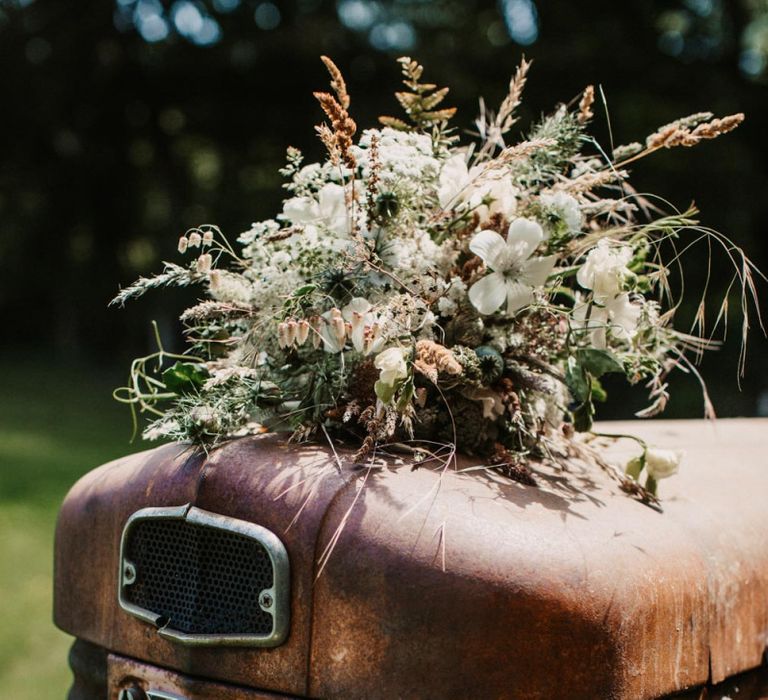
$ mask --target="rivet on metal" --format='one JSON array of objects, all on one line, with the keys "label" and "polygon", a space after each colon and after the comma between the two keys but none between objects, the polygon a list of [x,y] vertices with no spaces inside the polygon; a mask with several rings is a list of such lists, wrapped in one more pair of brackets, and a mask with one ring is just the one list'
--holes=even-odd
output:
[{"label": "rivet on metal", "polygon": [[271,593],[267,591],[262,591],[259,597],[259,603],[261,607],[266,609],[271,608],[273,603],[273,599]]}]

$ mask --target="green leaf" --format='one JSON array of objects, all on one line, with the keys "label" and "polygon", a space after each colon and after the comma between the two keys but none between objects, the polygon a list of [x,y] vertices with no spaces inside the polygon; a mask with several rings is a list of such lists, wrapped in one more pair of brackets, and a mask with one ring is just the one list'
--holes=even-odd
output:
[{"label": "green leaf", "polygon": [[391,403],[395,393],[395,386],[388,383],[383,382],[380,380],[375,383],[374,388],[376,396],[385,404]]},{"label": "green leaf", "polygon": [[398,399],[396,408],[400,411],[404,411],[411,401],[414,394],[414,386],[412,377],[404,386],[400,396]]},{"label": "green leaf", "polygon": [[601,377],[604,373],[619,372],[624,372],[624,367],[615,355],[608,350],[604,350],[592,348],[584,348],[577,350],[576,355],[578,362],[583,368],[596,377]]},{"label": "green leaf", "polygon": [[163,381],[165,385],[169,390],[179,394],[186,394],[195,393],[209,376],[205,366],[198,363],[186,363],[177,361],[174,365],[165,370],[162,375]]},{"label": "green leaf", "polygon": [[298,288],[293,294],[293,297],[296,298],[304,296],[316,290],[318,286],[315,284],[308,284]]},{"label": "green leaf", "polygon": [[594,401],[605,402],[607,399],[607,393],[603,387],[599,379],[591,375],[590,374],[591,384],[591,394]]},{"label": "green leaf", "polygon": [[590,430],[593,424],[594,408],[591,401],[586,401],[579,406],[572,412],[574,429],[578,432],[586,432]]},{"label": "green leaf", "polygon": [[574,357],[569,357],[566,370],[566,383],[574,398],[578,403],[583,403],[589,399],[591,391],[591,387],[584,369]]},{"label": "green leaf", "polygon": [[638,480],[641,472],[645,464],[645,452],[642,455],[633,459],[629,461],[625,470],[626,474],[632,478]]}]

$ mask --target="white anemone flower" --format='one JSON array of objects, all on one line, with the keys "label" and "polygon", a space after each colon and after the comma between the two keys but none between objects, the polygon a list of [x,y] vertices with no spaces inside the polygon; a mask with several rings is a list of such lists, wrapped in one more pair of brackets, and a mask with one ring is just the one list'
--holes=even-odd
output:
[{"label": "white anemone flower", "polygon": [[536,289],[544,285],[555,264],[555,256],[531,258],[532,254],[545,237],[542,227],[534,221],[519,217],[510,224],[506,240],[497,232],[490,230],[482,230],[475,235],[469,245],[470,250],[479,256],[492,272],[474,284],[469,291],[469,299],[481,314],[487,315],[495,312],[506,302],[509,315],[534,302]]}]

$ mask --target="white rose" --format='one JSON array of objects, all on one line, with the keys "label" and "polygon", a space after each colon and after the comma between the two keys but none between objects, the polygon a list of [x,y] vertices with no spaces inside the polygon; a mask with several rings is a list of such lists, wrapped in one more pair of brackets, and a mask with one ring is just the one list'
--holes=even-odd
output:
[{"label": "white rose", "polygon": [[646,453],[646,457],[645,466],[648,473],[653,479],[658,480],[669,477],[676,473],[678,470],[682,455],[681,451],[668,449],[654,448],[649,448]]},{"label": "white rose", "polygon": [[628,246],[612,246],[610,241],[603,239],[588,254],[585,262],[577,273],[577,281],[584,289],[592,289],[595,299],[603,299],[617,295],[621,292],[624,279],[633,273],[626,267],[632,257],[632,249]]},{"label": "white rose", "polygon": [[393,387],[398,380],[406,378],[408,374],[405,358],[405,350],[398,348],[388,348],[377,355],[374,362],[374,366],[380,370],[380,382]]}]

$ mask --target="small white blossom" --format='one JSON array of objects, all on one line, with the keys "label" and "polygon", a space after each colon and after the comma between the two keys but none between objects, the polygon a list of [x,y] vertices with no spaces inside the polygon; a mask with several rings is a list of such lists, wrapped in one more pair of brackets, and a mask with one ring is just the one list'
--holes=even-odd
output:
[{"label": "small white blossom", "polygon": [[582,215],[578,200],[568,193],[561,191],[554,192],[545,192],[540,196],[540,200],[544,207],[551,209],[567,226],[569,232],[575,232],[581,229],[582,221]]},{"label": "small white blossom", "polygon": [[374,366],[380,370],[380,380],[384,385],[394,386],[398,380],[404,379],[408,376],[408,372],[405,357],[405,349],[393,347],[385,350],[378,354],[374,361]]},{"label": "small white blossom", "polygon": [[189,243],[189,239],[185,236],[180,236],[178,244],[178,253],[184,254],[188,247]]},{"label": "small white blossom", "polygon": [[482,176],[483,170],[481,166],[468,168],[464,154],[459,153],[446,160],[440,172],[438,194],[440,205],[445,209],[454,208],[463,203],[476,211],[482,221],[497,213],[510,220],[517,210],[517,190],[511,183],[509,178],[493,176]]},{"label": "small white blossom", "polygon": [[544,285],[555,264],[555,256],[531,258],[532,254],[545,237],[539,223],[521,217],[510,224],[506,240],[494,230],[483,230],[476,234],[469,245],[470,250],[479,256],[492,272],[474,284],[469,291],[469,299],[481,314],[487,315],[496,312],[506,301],[507,313],[512,315],[535,300],[534,290]]},{"label": "small white blossom", "polygon": [[201,246],[202,238],[198,232],[192,232],[188,238],[188,243],[189,247],[194,248]]},{"label": "small white blossom", "polygon": [[655,448],[649,448],[646,452],[645,468],[650,476],[657,480],[670,477],[678,471],[682,456],[682,452],[678,450]]},{"label": "small white blossom", "polygon": [[616,245],[606,239],[601,239],[596,246],[588,254],[585,262],[577,273],[577,281],[583,288],[592,290],[596,299],[602,299],[619,294],[622,290],[624,279],[632,274],[626,266],[631,261],[633,253],[631,247],[623,245]]},{"label": "small white blossom", "polygon": [[335,183],[328,183],[321,188],[317,194],[317,199],[309,196],[295,197],[285,201],[282,216],[293,224],[301,224],[324,225],[335,237],[344,237],[348,235],[350,230],[349,214],[347,208],[345,188]]},{"label": "small white blossom", "polygon": [[592,302],[583,302],[578,295],[576,304],[572,313],[572,325],[576,328],[591,331],[591,346],[599,349],[605,349],[608,344],[608,333],[622,342],[628,342],[635,336],[642,311],[642,306],[631,301],[628,293],[622,293],[598,303]]}]

